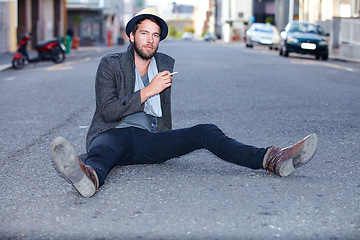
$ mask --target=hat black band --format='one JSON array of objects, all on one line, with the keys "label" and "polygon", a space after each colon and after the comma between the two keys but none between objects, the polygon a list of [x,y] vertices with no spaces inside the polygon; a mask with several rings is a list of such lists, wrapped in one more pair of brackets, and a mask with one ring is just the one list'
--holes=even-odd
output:
[{"label": "hat black band", "polygon": [[157,20],[160,28],[161,28],[160,41],[166,38],[166,37],[168,33],[168,27],[165,21],[159,17],[155,15],[151,14],[142,14],[134,17],[127,23],[126,28],[126,33],[129,38],[130,38],[130,34],[132,31],[135,25],[142,21],[143,20],[153,18]]}]

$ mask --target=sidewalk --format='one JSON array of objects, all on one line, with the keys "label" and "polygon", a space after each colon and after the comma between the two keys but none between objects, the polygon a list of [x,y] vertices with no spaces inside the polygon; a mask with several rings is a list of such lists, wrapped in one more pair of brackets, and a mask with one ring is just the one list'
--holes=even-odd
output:
[{"label": "sidewalk", "polygon": [[340,49],[331,49],[331,51],[329,57],[330,59],[342,61],[353,62],[360,63],[360,59],[358,58],[350,58],[342,56],[339,50]]},{"label": "sidewalk", "polygon": [[[99,51],[99,49],[108,48],[110,47],[104,45],[102,46],[83,47],[79,47],[79,49],[73,50],[75,49],[71,49],[70,53],[66,55],[66,59],[68,59],[78,55],[78,54],[82,54],[85,52],[95,51]],[[16,52],[12,53],[0,53],[0,72],[7,69],[12,67],[12,60],[13,56]],[[360,63],[360,59],[354,58],[347,58],[343,56],[340,55],[339,51],[337,51],[333,49],[330,54],[329,59],[331,59],[340,61],[353,62]],[[33,58],[37,56],[37,55],[36,51],[30,51],[29,54],[30,58]],[[115,45],[111,47],[118,47],[118,45]]]},{"label": "sidewalk", "polygon": [[12,58],[15,53],[0,53],[0,71],[6,70],[7,69],[11,67],[12,67],[12,63],[11,65]]},{"label": "sidewalk", "polygon": [[[72,58],[85,53],[96,52],[101,51],[105,49],[116,48],[118,48],[122,45],[114,45],[110,47],[105,45],[101,45],[97,46],[92,46],[80,47],[77,49],[71,49],[69,54],[66,54],[66,57],[65,61]],[[3,71],[12,67],[12,59],[16,52],[12,52],[14,53],[0,53],[0,72]],[[37,53],[34,49],[34,51],[30,51],[29,54],[30,59],[35,58],[37,57]]]}]

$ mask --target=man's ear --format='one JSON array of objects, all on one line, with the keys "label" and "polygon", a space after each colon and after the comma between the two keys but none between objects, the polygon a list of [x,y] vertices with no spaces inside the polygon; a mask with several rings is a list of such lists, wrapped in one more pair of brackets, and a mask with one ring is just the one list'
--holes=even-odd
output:
[{"label": "man's ear", "polygon": [[130,32],[130,40],[133,44],[134,42],[134,36],[132,32]]}]

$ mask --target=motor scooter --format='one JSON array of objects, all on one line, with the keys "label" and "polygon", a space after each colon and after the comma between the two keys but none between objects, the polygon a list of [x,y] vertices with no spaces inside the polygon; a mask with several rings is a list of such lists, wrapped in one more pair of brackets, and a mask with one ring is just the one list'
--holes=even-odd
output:
[{"label": "motor scooter", "polygon": [[17,53],[13,56],[12,65],[14,69],[22,69],[25,65],[26,61],[30,63],[35,62],[51,60],[55,63],[62,63],[65,59],[65,47],[63,43],[61,43],[59,39],[56,39],[42,43],[36,44],[35,48],[38,54],[37,58],[31,59],[29,57],[27,49],[27,45],[31,38],[28,34],[25,34],[19,44]]}]

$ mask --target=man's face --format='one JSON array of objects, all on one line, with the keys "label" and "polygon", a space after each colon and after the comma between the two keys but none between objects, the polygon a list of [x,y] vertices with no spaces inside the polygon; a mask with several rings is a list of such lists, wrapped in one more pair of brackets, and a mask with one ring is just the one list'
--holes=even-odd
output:
[{"label": "man's face", "polygon": [[130,33],[130,39],[133,44],[136,54],[141,58],[145,60],[148,60],[152,58],[155,54],[158,48],[158,47],[160,40],[160,28],[157,24],[152,21],[148,19],[144,19],[139,25],[138,23],[138,28],[135,33],[135,35],[132,34],[134,33]]}]

